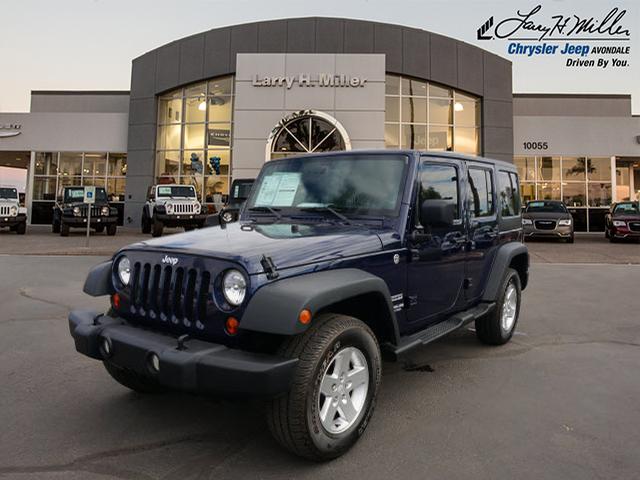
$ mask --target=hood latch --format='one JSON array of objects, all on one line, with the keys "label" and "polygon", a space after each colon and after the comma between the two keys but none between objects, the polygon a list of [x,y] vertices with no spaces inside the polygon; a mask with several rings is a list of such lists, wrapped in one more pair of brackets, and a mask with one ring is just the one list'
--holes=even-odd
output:
[{"label": "hood latch", "polygon": [[271,257],[263,255],[260,261],[263,268],[266,273],[268,279],[271,280],[275,279],[279,277],[276,267]]}]

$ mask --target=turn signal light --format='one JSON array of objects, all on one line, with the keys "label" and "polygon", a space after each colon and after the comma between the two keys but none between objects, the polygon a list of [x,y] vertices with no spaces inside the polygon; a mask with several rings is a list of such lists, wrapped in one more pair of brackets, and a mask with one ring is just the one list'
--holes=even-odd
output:
[{"label": "turn signal light", "polygon": [[114,293],[112,296],[112,304],[115,309],[119,309],[120,307],[120,297],[118,293]]},{"label": "turn signal light", "polygon": [[306,325],[310,323],[312,318],[312,315],[309,309],[304,309],[299,313],[299,317],[298,319],[301,324]]},{"label": "turn signal light", "polygon": [[225,328],[226,332],[230,335],[236,335],[238,332],[239,325],[239,321],[234,317],[228,317],[225,323]]}]

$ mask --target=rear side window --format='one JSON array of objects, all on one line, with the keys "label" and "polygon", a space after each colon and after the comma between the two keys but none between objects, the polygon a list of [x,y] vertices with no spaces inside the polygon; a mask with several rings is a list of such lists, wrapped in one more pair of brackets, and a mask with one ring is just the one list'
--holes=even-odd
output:
[{"label": "rear side window", "polygon": [[499,197],[498,202],[502,217],[516,216],[519,215],[520,207],[519,190],[517,177],[514,173],[501,171],[498,174]]},{"label": "rear side window", "polygon": [[420,204],[425,200],[434,200],[432,199],[445,200],[454,204],[454,218],[460,218],[459,212],[460,212],[458,201],[458,175],[457,168],[452,165],[423,163],[420,172],[420,181],[421,185],[420,192]]},{"label": "rear side window", "polygon": [[493,195],[493,181],[491,171],[481,168],[469,167],[469,189],[470,211],[472,217],[486,217],[494,214]]}]

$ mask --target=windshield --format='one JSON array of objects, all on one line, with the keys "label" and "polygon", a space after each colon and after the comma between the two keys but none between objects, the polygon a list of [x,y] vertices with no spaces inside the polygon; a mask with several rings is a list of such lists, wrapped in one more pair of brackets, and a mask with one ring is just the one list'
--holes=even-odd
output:
[{"label": "windshield", "polygon": [[[64,203],[83,202],[84,198],[84,187],[77,187],[73,188],[69,188],[65,189],[64,194]],[[95,202],[107,202],[107,196],[104,188],[96,188],[96,194]]]},{"label": "windshield", "polygon": [[7,199],[17,199],[18,197],[18,193],[16,188],[14,188],[0,187],[0,198]]},{"label": "windshield", "polygon": [[247,182],[234,182],[232,186],[231,198],[234,200],[246,200],[249,196],[253,182],[252,180]]},{"label": "windshield", "polygon": [[562,203],[558,202],[536,201],[528,203],[526,210],[527,213],[536,213],[540,212],[551,213],[567,213],[566,207]]},{"label": "windshield", "polygon": [[633,203],[629,202],[631,203],[623,203],[616,205],[615,209],[614,210],[614,214],[636,214],[640,213],[638,208],[638,204],[637,203]]},{"label": "windshield", "polygon": [[278,210],[325,209],[329,207],[347,214],[356,213],[363,215],[396,215],[399,209],[408,159],[405,155],[387,154],[383,155],[361,154],[348,155],[300,157],[274,161],[265,164],[248,200],[247,209]]},{"label": "windshield", "polygon": [[196,196],[195,190],[193,186],[159,186],[157,189],[157,193],[158,197],[184,197],[195,198]]}]

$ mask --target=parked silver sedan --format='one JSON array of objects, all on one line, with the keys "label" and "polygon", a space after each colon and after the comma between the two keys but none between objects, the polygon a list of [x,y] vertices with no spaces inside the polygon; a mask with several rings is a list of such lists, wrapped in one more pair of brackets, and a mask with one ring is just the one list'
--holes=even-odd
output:
[{"label": "parked silver sedan", "polygon": [[525,238],[537,237],[542,238],[556,238],[563,239],[570,243],[574,243],[574,230],[573,219],[563,202],[551,200],[535,200],[527,203],[522,216],[522,221]]}]

